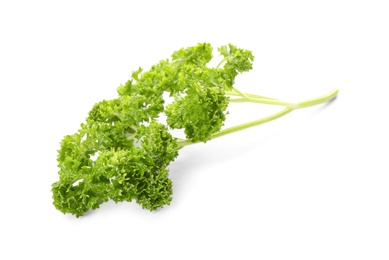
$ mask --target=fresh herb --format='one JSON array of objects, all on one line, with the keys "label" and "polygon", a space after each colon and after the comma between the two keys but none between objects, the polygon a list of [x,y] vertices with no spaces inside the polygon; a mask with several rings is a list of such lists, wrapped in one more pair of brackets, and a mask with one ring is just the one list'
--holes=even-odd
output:
[{"label": "fresh herb", "polygon": [[[152,211],[170,203],[172,199],[172,182],[168,176],[168,166],[177,156],[180,149],[190,144],[208,141],[215,138],[276,119],[296,109],[323,103],[334,98],[338,94],[336,89],[324,96],[299,103],[292,103],[252,94],[243,93],[234,87],[236,75],[252,69],[253,56],[251,51],[240,49],[230,44],[217,49],[223,58],[216,68],[206,66],[212,58],[212,46],[205,42],[189,48],[183,48],[173,53],[171,59],[162,60],[146,72],[140,68],[132,73],[132,78],[118,88],[118,98],[111,100],[103,100],[94,106],[76,134],[64,136],[58,151],[59,180],[52,185],[53,198],[55,207],[64,213],[74,214],[78,217],[84,215],[88,210],[99,208],[100,204],[109,200],[117,202],[134,200],[144,208]],[[283,110],[270,116],[222,130],[229,102],[249,102],[284,106]],[[186,139],[175,138],[169,133],[169,129],[183,129],[186,135]],[[174,99],[167,106],[163,97],[166,92]],[[161,123],[159,119],[163,113],[166,117],[166,124]]]}]

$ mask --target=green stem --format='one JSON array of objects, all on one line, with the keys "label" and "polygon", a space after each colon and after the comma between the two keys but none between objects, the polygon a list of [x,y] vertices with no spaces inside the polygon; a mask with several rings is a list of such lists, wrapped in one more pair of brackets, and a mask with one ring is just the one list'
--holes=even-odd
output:
[{"label": "green stem", "polygon": [[[296,109],[301,108],[317,105],[325,102],[331,100],[336,97],[338,93],[338,89],[335,89],[327,94],[316,98],[296,103],[296,104],[286,102],[284,103],[293,104],[293,106],[286,105],[286,108],[272,115],[259,119],[253,121],[228,128],[220,131],[212,135],[210,139],[213,139],[229,134],[249,128],[255,126],[268,122],[281,117],[291,112]],[[180,149],[188,145],[196,143],[189,140],[184,140],[180,139],[182,140],[178,140],[179,147]],[[241,102],[246,102],[263,103],[265,100],[261,100],[261,102],[257,102],[258,99],[251,100],[243,97]],[[273,100],[273,101],[282,102],[284,101]],[[266,102],[271,100],[266,98]],[[247,97],[252,94],[246,94]]]},{"label": "green stem", "polygon": [[211,139],[212,139],[226,135],[232,133],[251,127],[259,125],[273,120],[283,116],[289,113],[295,109],[287,107],[281,111],[269,116],[259,119],[246,123],[242,124],[232,127],[222,130],[219,132],[212,135]]},{"label": "green stem", "polygon": [[[239,91],[240,93],[245,94],[243,95],[251,98],[265,99],[270,100],[275,100],[277,99],[267,97],[254,94],[247,93],[243,93]],[[233,87],[233,91],[228,91],[224,92],[228,95],[233,96],[243,96],[235,91],[238,89],[234,88]]]},{"label": "green stem", "polygon": [[232,96],[239,96],[243,98],[231,99],[230,98],[230,102],[248,102],[265,104],[274,105],[278,105],[290,107],[295,108],[296,104],[279,100],[278,100],[271,98],[247,93],[243,93],[237,89],[233,87],[232,91],[227,91],[226,94]]},{"label": "green stem", "polygon": [[312,99],[311,99],[297,103],[297,108],[302,108],[317,105],[333,99],[336,97],[339,91],[338,89],[333,89],[332,91],[325,95]]},{"label": "green stem", "polygon": [[237,92],[236,93],[244,98],[249,98],[246,94],[235,88],[233,88],[233,91]]},{"label": "green stem", "polygon": [[294,108],[296,107],[296,104],[278,100],[268,99],[256,98],[252,98],[246,97],[248,98],[242,98],[230,99],[230,102],[235,102],[233,103],[240,102],[247,102],[264,104],[275,105],[279,105]]},{"label": "green stem", "polygon": [[224,59],[220,61],[216,67],[217,68],[219,68],[220,67],[222,63],[226,61],[225,57]]}]

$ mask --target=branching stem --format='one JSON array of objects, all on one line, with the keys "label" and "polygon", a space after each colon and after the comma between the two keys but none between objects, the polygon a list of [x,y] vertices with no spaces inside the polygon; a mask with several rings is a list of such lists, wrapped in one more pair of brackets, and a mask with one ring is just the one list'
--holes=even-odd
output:
[{"label": "branching stem", "polygon": [[221,60],[216,67],[217,68],[218,68],[227,60],[225,58]]},{"label": "branching stem", "polygon": [[[232,133],[265,123],[281,117],[291,112],[296,109],[303,108],[320,104],[326,102],[335,98],[338,93],[338,89],[335,89],[325,95],[315,98],[296,103],[286,102],[266,97],[250,94],[243,93],[234,89],[234,92],[228,92],[228,95],[235,96],[241,96],[241,98],[231,99],[230,102],[248,102],[265,104],[286,106],[283,110],[269,116],[245,123],[221,130],[221,131],[212,135],[211,139],[213,139]],[[178,142],[180,149],[188,145],[196,143],[189,140],[180,139]]]}]

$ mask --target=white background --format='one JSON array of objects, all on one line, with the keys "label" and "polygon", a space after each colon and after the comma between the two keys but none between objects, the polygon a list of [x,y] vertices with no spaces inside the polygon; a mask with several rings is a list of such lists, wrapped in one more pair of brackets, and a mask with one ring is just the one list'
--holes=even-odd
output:
[{"label": "white background", "polygon": [[[388,125],[389,51],[389,9],[386,1],[210,1],[0,1],[0,166],[0,239],[0,259],[282,259],[389,259],[389,129]],[[116,97],[116,87],[127,80],[131,72],[141,66],[147,68],[180,48],[194,45],[200,42],[209,42],[215,47],[230,43],[252,51],[256,58],[253,70],[240,76],[235,85],[245,91],[291,101],[300,101],[322,95],[336,87],[340,90],[338,98],[329,104],[298,110],[276,121],[202,144],[186,147],[169,169],[174,185],[174,196],[171,205],[152,213],[141,209],[136,203],[105,203],[99,209],[79,218],[59,212],[52,205],[51,184],[57,180],[56,151],[63,136],[75,132],[95,102]],[[233,105],[226,126],[264,116],[275,111],[275,107]]]}]

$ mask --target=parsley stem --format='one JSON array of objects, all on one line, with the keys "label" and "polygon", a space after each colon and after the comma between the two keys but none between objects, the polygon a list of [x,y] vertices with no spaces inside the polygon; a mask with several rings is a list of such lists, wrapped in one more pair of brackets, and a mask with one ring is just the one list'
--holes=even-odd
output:
[{"label": "parsley stem", "polygon": [[339,90],[335,88],[330,92],[325,95],[315,98],[304,101],[297,103],[297,108],[302,108],[317,105],[333,99],[336,97],[339,91]]},{"label": "parsley stem", "polygon": [[236,93],[244,98],[249,98],[247,95],[236,88],[233,88],[233,89]]},{"label": "parsley stem", "polygon": [[[269,116],[249,122],[225,129],[219,132],[212,135],[211,139],[212,139],[231,133],[268,122],[283,116],[289,113],[295,109],[307,107],[320,104],[335,98],[338,92],[338,89],[335,89],[325,95],[315,98],[300,102],[296,103],[297,104],[289,103],[285,102],[287,107],[281,111]],[[253,100],[249,99],[248,101],[251,102],[259,103],[268,102],[272,100],[262,100],[260,102],[256,102],[259,100]],[[279,102],[284,103],[281,101],[273,100]]]},{"label": "parsley stem", "polygon": [[223,62],[224,63],[226,61],[225,57],[224,59],[220,61],[216,67],[217,68],[219,68]]},{"label": "parsley stem", "polygon": [[[281,117],[291,112],[296,109],[317,105],[333,99],[338,95],[338,89],[335,89],[327,94],[319,97],[296,103],[290,103],[267,98],[261,99],[253,98],[242,98],[234,102],[251,102],[258,103],[271,104],[270,101],[278,102],[278,105],[282,105],[281,103],[287,107],[282,110],[269,116],[262,118],[249,122],[238,125],[222,130],[219,132],[212,135],[210,139],[213,139],[232,133],[239,131],[271,121]],[[179,150],[185,146],[196,143],[189,140],[178,140]],[[252,94],[245,94],[246,96],[250,96]]]},{"label": "parsley stem", "polygon": [[283,116],[289,113],[295,109],[288,107],[272,115],[259,119],[246,123],[245,123],[232,127],[222,130],[219,132],[212,135],[211,139],[212,139],[226,135],[232,133],[251,127],[259,125],[273,120]]},{"label": "parsley stem", "polygon": [[256,98],[252,98],[246,97],[248,98],[240,98],[230,99],[230,102],[248,102],[265,104],[274,105],[278,105],[285,106],[293,108],[296,107],[296,104],[282,101],[278,100],[268,99]]},{"label": "parsley stem", "polygon": [[276,99],[268,97],[257,95],[256,94],[244,93],[240,91],[236,88],[232,88],[234,89],[231,91],[226,91],[226,94],[232,96],[237,96],[246,97],[262,99],[272,100],[276,100]]},{"label": "parsley stem", "polygon": [[230,99],[230,102],[249,102],[266,104],[273,105],[278,105],[290,107],[295,108],[296,104],[279,100],[267,97],[256,95],[255,94],[243,93],[237,89],[233,87],[233,91],[229,91],[225,93],[231,96],[239,96],[243,98],[240,98]]}]

